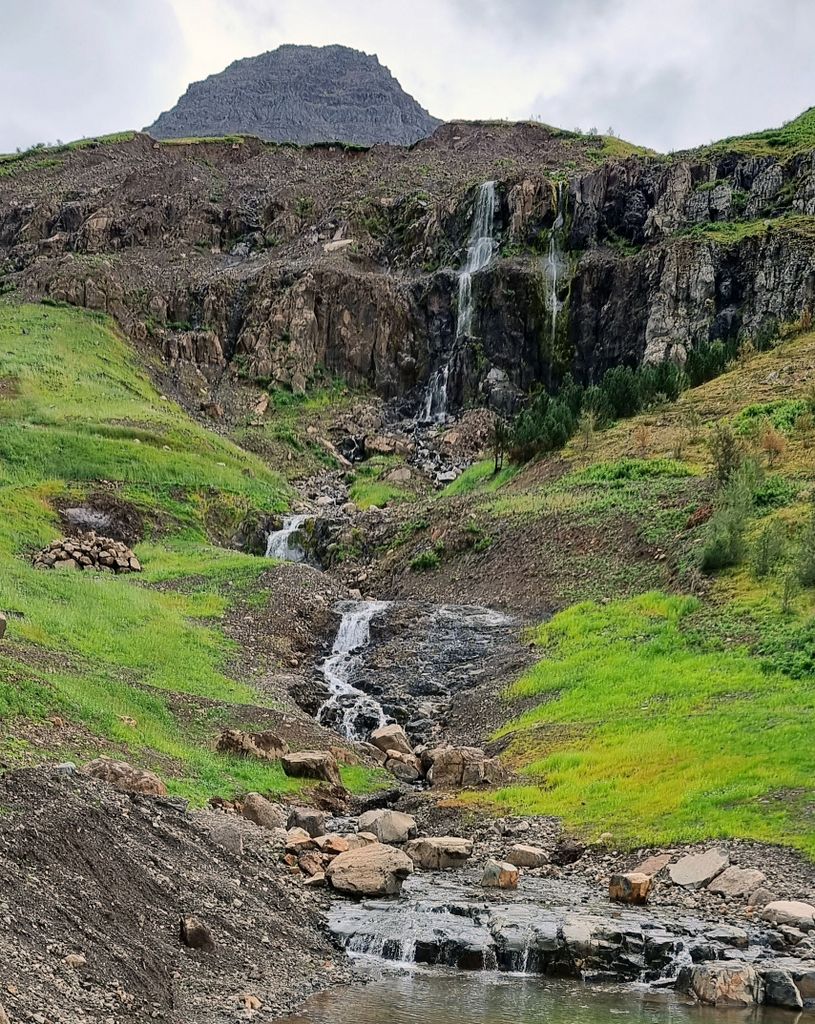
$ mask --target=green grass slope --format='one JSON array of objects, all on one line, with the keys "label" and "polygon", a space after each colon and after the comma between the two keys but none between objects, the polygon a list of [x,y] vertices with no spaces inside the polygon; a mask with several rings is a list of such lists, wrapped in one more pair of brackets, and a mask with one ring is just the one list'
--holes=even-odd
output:
[{"label": "green grass slope", "polygon": [[[251,510],[270,512],[287,506],[288,486],[259,459],[196,424],[174,403],[162,397],[139,368],[135,356],[106,319],[81,310],[0,304],[0,608],[10,617],[0,649],[0,754],[7,760],[60,756],[62,732],[88,757],[101,749],[158,768],[172,790],[196,799],[248,789],[277,792],[298,788],[279,768],[215,755],[211,743],[222,726],[238,721],[248,726],[270,701],[228,670],[236,651],[218,624],[234,601],[269,599],[254,587],[268,562],[212,545],[207,538],[214,529],[226,530]],[[140,577],[34,570],[30,554],[61,534],[55,506],[59,500],[79,501],[100,485],[163,527],[136,549],[146,570]],[[357,789],[370,781],[363,769],[345,768],[346,783]],[[65,730],[38,730],[55,716],[67,723]]]},{"label": "green grass slope", "polygon": [[[815,722],[815,333],[804,332],[759,355],[745,354],[722,376],[588,438],[574,438],[562,452],[532,464],[490,493],[472,490],[471,516],[489,534],[516,529],[527,544],[543,548],[531,563],[529,550],[513,545],[521,577],[529,564],[557,570],[542,585],[560,594],[561,611],[531,635],[541,660],[503,695],[505,725],[493,735],[517,778],[486,802],[503,813],[552,813],[589,839],[610,830],[618,841],[629,845],[746,837],[794,846],[815,859],[815,762],[809,741]],[[714,479],[713,446],[720,430],[730,428],[741,458],[758,467],[731,560],[717,571],[703,569],[703,557],[728,494]]]}]

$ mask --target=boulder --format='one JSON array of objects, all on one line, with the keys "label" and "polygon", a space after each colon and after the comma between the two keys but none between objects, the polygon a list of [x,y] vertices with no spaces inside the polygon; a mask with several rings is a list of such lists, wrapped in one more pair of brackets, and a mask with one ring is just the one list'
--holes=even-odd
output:
[{"label": "boulder", "polygon": [[764,1002],[768,1005],[794,1010],[801,1010],[804,1004],[802,996],[789,971],[776,967],[759,967],[759,974],[764,987]]},{"label": "boulder", "polygon": [[214,952],[215,944],[210,928],[195,916],[181,917],[180,926],[180,939],[188,947],[208,952]]},{"label": "boulder", "polygon": [[303,829],[298,827],[290,829],[286,832],[285,852],[298,855],[305,850],[315,849],[317,844],[314,838],[307,832]]},{"label": "boulder", "polygon": [[660,854],[651,856],[632,869],[634,873],[639,873],[648,875],[654,877],[664,870],[670,863],[673,857],[669,854]]},{"label": "boulder", "polygon": [[297,858],[297,866],[303,875],[310,877],[323,872],[330,858],[318,850],[308,850],[301,853]]},{"label": "boulder", "polygon": [[450,747],[436,748],[428,753],[427,758],[432,764],[428,776],[434,789],[455,789],[483,784],[485,780],[485,754],[482,749],[473,747]]},{"label": "boulder", "polygon": [[728,946],[740,949],[747,949],[749,945],[749,937],[746,930],[737,926],[725,925],[721,925],[705,932],[705,938],[709,941],[721,945]]},{"label": "boulder", "polygon": [[305,886],[312,888],[321,888],[325,886],[326,882],[326,877],[324,872],[320,871],[311,876],[306,878],[304,882]]},{"label": "boulder", "polygon": [[351,848],[347,839],[339,834],[333,833],[331,834],[325,834],[315,837],[315,843],[318,849],[330,857],[335,856],[347,851]]},{"label": "boulder", "polygon": [[577,840],[571,839],[566,839],[557,844],[550,856],[550,859],[553,864],[560,866],[567,866],[577,862],[582,857],[585,852],[585,845]]},{"label": "boulder", "polygon": [[519,881],[519,872],[516,866],[507,862],[502,862],[491,859],[486,863],[481,880],[481,885],[488,888],[511,889],[516,889]]},{"label": "boulder", "polygon": [[766,882],[766,877],[763,872],[753,869],[748,869],[732,866],[727,868],[707,885],[709,891],[731,898],[742,898],[747,897]]},{"label": "boulder", "polygon": [[140,795],[162,797],[167,795],[167,788],[161,779],[154,773],[146,769],[137,768],[126,762],[114,760],[106,757],[101,757],[87,763],[83,768],[83,772],[92,777],[111,784],[120,790]]},{"label": "boulder", "polygon": [[387,757],[387,753],[370,743],[365,742],[361,742],[355,745],[359,753],[372,759],[381,765],[385,764]]},{"label": "boulder", "polygon": [[741,962],[719,961],[711,961],[683,968],[677,978],[676,990],[694,996],[702,1003],[717,1006],[749,1006],[761,1002],[762,989],[761,982],[754,968]]},{"label": "boulder", "polygon": [[445,836],[441,837],[424,837],[411,840],[405,845],[405,852],[411,859],[415,867],[424,870],[437,870],[460,867],[471,857],[473,850],[473,841],[462,837]]},{"label": "boulder", "polygon": [[614,901],[630,904],[645,904],[651,886],[652,876],[644,873],[635,872],[613,874],[609,883],[609,898]]},{"label": "boulder", "polygon": [[757,907],[762,908],[778,899],[777,894],[771,890],[762,886],[751,893],[747,901],[748,906],[753,908]]},{"label": "boulder", "polygon": [[405,843],[416,835],[416,823],[414,818],[410,815],[390,809],[379,809],[366,812],[358,817],[358,831],[372,833],[380,843]]},{"label": "boulder", "polygon": [[325,814],[321,811],[313,808],[295,807],[290,810],[286,824],[289,829],[298,828],[303,829],[312,837],[317,837],[325,834]]},{"label": "boulder", "polygon": [[395,895],[400,892],[404,881],[413,871],[413,862],[404,852],[382,842],[343,853],[332,860],[324,874],[333,888],[340,892],[356,896],[378,896]]},{"label": "boulder", "polygon": [[791,925],[804,931],[808,931],[815,928],[815,906],[801,901],[778,900],[767,904],[762,910],[760,916],[765,920],[776,925]]},{"label": "boulder", "polygon": [[390,749],[387,754],[385,768],[398,778],[406,782],[415,782],[421,778],[420,763],[419,759],[413,755]]},{"label": "boulder", "polygon": [[289,751],[288,744],[276,734],[270,731],[258,733],[250,733],[235,729],[226,729],[221,734],[216,745],[217,752],[242,757],[252,757],[265,760],[278,760]]},{"label": "boulder", "polygon": [[329,751],[303,751],[284,755],[280,760],[285,774],[291,777],[316,779],[324,781],[337,786],[341,786],[341,781],[338,764],[335,757]]},{"label": "boulder", "polygon": [[673,883],[688,889],[699,889],[706,886],[729,866],[729,855],[724,851],[713,848],[702,853],[685,856],[669,868],[669,874]]},{"label": "boulder", "polygon": [[379,842],[376,836],[370,832],[358,832],[344,836],[349,849],[358,849]]},{"label": "boulder", "polygon": [[375,729],[370,735],[370,743],[383,752],[396,751],[409,755],[413,753],[413,749],[402,727],[394,723]]},{"label": "boulder", "polygon": [[264,828],[270,830],[286,828],[286,818],[283,809],[278,805],[271,802],[258,793],[249,793],[242,802],[241,809],[242,816]]},{"label": "boulder", "polygon": [[549,863],[549,856],[541,849],[534,846],[522,844],[515,844],[508,851],[505,858],[507,862],[517,867],[532,868],[537,868]]}]

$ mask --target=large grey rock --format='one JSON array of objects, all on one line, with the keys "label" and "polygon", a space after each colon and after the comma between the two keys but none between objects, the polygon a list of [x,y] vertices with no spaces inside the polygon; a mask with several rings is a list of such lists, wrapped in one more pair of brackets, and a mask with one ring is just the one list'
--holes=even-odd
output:
[{"label": "large grey rock", "polygon": [[425,870],[436,870],[460,867],[471,857],[473,850],[473,841],[462,837],[445,836],[441,837],[424,837],[411,840],[405,845],[405,852],[411,859],[416,867]]},{"label": "large grey rock", "polygon": [[292,777],[307,778],[321,780],[337,786],[341,786],[341,779],[338,764],[334,755],[327,751],[303,751],[284,755],[280,760],[285,774]]},{"label": "large grey rock", "polygon": [[805,931],[815,928],[815,906],[801,901],[778,900],[767,904],[762,910],[760,916],[765,920],[777,925],[791,925]]},{"label": "large grey rock", "polygon": [[516,867],[533,868],[538,868],[548,863],[549,858],[545,851],[537,847],[524,844],[514,844],[507,852],[505,859],[508,863],[515,865]]},{"label": "large grey rock", "polygon": [[375,896],[394,895],[400,893],[404,879],[413,872],[413,862],[404,852],[386,844],[378,843],[340,854],[326,868],[325,875],[333,888],[346,894],[360,896]]},{"label": "large grey rock", "polygon": [[760,978],[753,967],[742,962],[718,961],[711,961],[682,969],[676,983],[677,990],[694,996],[702,1003],[717,1006],[750,1006],[761,1002],[762,988]]},{"label": "large grey rock", "polygon": [[312,837],[317,837],[325,834],[325,813],[315,808],[301,807],[295,807],[290,810],[286,824],[287,829],[300,828],[304,830]]},{"label": "large grey rock", "polygon": [[726,869],[709,883],[707,887],[709,891],[731,898],[747,897],[762,886],[766,881],[766,875],[761,871],[754,869],[748,869],[731,866]]},{"label": "large grey rock", "polygon": [[250,793],[243,799],[241,811],[244,817],[266,829],[272,830],[283,829],[287,827],[286,815],[283,809],[257,793]]},{"label": "large grey rock", "polygon": [[428,757],[432,765],[428,775],[434,788],[443,789],[456,789],[484,784],[485,780],[485,764],[487,759],[483,749],[472,747],[456,747],[450,746],[437,748],[429,752]]},{"label": "large grey rock", "polygon": [[726,852],[713,848],[702,853],[685,856],[669,868],[669,874],[672,882],[685,888],[693,889],[703,888],[726,869],[729,864],[729,856]]},{"label": "large grey rock", "polygon": [[388,70],[373,56],[339,45],[321,47],[285,45],[273,51],[234,62],[223,71],[191,85],[172,110],[162,114],[147,130],[155,139],[250,134],[267,140],[305,144],[336,141],[368,145],[385,142],[409,145],[430,134],[441,123],[404,92]]},{"label": "large grey rock", "polygon": [[416,820],[410,815],[390,809],[376,809],[364,813],[358,817],[358,831],[372,833],[382,843],[405,843],[416,835]]},{"label": "large grey rock", "polygon": [[759,967],[759,974],[764,986],[764,1002],[768,1005],[794,1010],[802,1009],[804,1004],[802,997],[789,971],[776,967]]}]

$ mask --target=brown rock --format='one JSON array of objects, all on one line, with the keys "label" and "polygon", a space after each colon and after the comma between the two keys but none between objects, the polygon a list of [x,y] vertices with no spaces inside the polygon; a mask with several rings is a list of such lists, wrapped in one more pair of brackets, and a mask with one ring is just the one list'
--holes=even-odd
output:
[{"label": "brown rock", "polygon": [[236,729],[228,729],[223,731],[216,745],[217,752],[242,757],[251,757],[266,760],[277,760],[288,752],[288,745],[273,732],[249,733]]},{"label": "brown rock", "polygon": [[630,904],[642,904],[646,902],[652,879],[651,875],[639,872],[617,873],[611,877],[609,885],[609,897],[614,901]]},{"label": "brown rock", "polygon": [[653,877],[657,875],[669,865],[672,859],[671,854],[658,854],[650,856],[631,870],[635,873],[645,874]]},{"label": "brown rock", "polygon": [[326,877],[324,871],[318,871],[310,877],[306,878],[304,884],[309,887],[324,887],[326,884]]},{"label": "brown rock", "polygon": [[298,857],[297,863],[301,872],[305,875],[310,877],[318,873],[324,872],[325,867],[329,859],[317,850],[311,850],[301,853]]},{"label": "brown rock", "polygon": [[442,837],[424,837],[411,840],[404,847],[406,853],[411,859],[416,867],[423,870],[438,870],[461,867],[471,856],[473,851],[473,840],[451,836]]},{"label": "brown rock", "polygon": [[337,761],[329,751],[303,751],[284,755],[280,760],[285,774],[291,777],[317,779],[325,781],[333,785],[341,786],[341,780]]},{"label": "brown rock", "polygon": [[167,788],[160,778],[154,773],[146,769],[137,768],[125,762],[113,760],[106,757],[101,757],[86,764],[82,770],[85,774],[109,783],[120,790],[140,795],[161,797],[167,795]]},{"label": "brown rock", "polygon": [[413,872],[413,862],[405,853],[388,845],[378,843],[343,853],[330,862],[325,874],[332,887],[341,892],[357,896],[381,896],[398,894],[406,877]]},{"label": "brown rock", "polygon": [[349,850],[357,849],[380,842],[374,834],[370,832],[361,831],[356,833],[350,834],[344,837],[348,844]]},{"label": "brown rock", "polygon": [[189,947],[207,952],[213,952],[215,948],[215,942],[209,927],[195,916],[181,917],[180,926],[180,937],[182,942]]},{"label": "brown rock", "polygon": [[316,849],[316,843],[314,839],[308,832],[301,828],[292,828],[287,831],[285,847],[286,852],[298,855],[305,850]]},{"label": "brown rock", "polygon": [[717,1006],[751,1006],[761,1001],[761,982],[754,968],[743,963],[726,961],[712,961],[685,968],[681,971],[676,983],[677,990],[693,995],[702,1003]]},{"label": "brown rock", "polygon": [[370,743],[384,752],[397,751],[409,755],[413,754],[413,749],[402,727],[395,723],[386,725],[374,730],[370,735]]},{"label": "brown rock", "polygon": [[432,762],[429,777],[433,788],[442,789],[453,789],[481,785],[485,780],[485,763],[486,759],[483,749],[471,747],[444,747],[433,750],[429,755]]},{"label": "brown rock", "polygon": [[351,848],[347,839],[339,834],[328,834],[315,837],[315,842],[319,850],[330,856],[335,856],[348,851]]},{"label": "brown rock", "polygon": [[482,887],[506,889],[516,889],[519,881],[519,872],[517,867],[507,862],[502,862],[490,859],[485,866],[481,881]]}]

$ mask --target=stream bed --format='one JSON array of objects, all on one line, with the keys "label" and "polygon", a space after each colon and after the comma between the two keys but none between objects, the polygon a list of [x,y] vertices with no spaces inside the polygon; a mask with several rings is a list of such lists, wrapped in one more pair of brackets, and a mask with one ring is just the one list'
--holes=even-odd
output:
[{"label": "stream bed", "polygon": [[[361,983],[325,991],[311,998],[298,1015],[286,1019],[287,1024],[384,1024],[543,1024],[609,1024],[622,1021],[631,1024],[739,1024],[790,1024],[798,1018],[790,1012],[766,1007],[718,1009],[695,1004],[670,992],[653,991],[641,986],[591,985],[561,980],[490,973],[468,974],[438,969],[394,970],[373,962],[357,964]],[[807,1021],[815,1020],[811,1015],[804,1016]]]}]

